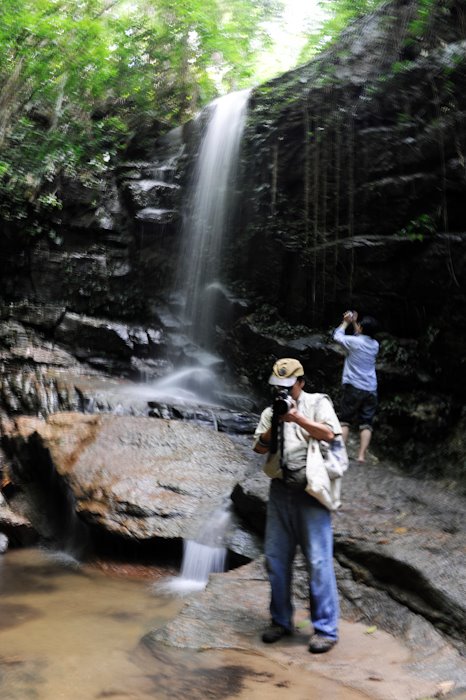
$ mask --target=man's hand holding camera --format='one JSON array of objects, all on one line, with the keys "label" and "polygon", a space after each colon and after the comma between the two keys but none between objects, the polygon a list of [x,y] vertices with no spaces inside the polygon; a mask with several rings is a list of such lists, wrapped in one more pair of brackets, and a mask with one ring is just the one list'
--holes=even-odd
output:
[{"label": "man's hand holding camera", "polygon": [[[297,401],[289,395],[287,395],[285,404],[285,397],[282,397],[279,409],[275,411],[274,415],[272,428],[266,434],[262,435],[262,439],[259,444],[263,449],[256,451],[265,452],[269,451],[270,443],[273,445],[271,452],[275,451],[276,437],[274,434],[274,426],[281,422],[290,423],[295,423],[308,433],[308,439],[312,437],[313,439],[329,441],[333,439],[335,433],[326,425],[311,420],[298,410],[297,405]],[[277,397],[272,408],[273,411]],[[287,410],[285,409],[286,404]]]},{"label": "man's hand holding camera", "polygon": [[[311,420],[298,409],[300,397],[305,381],[302,365],[294,359],[286,358],[277,362],[269,382],[275,388],[275,394],[270,407],[271,411],[271,425],[259,435],[253,449],[260,454],[269,453],[274,454],[278,450],[278,427],[284,423],[294,423],[309,435],[302,435],[306,439],[313,438],[317,440],[331,441],[335,435],[328,425]],[[290,376],[290,370],[297,373]],[[281,442],[283,446],[283,437]]]},{"label": "man's hand holding camera", "polygon": [[288,412],[280,416],[280,420],[281,420],[285,422],[294,422],[299,423],[298,419],[300,414],[296,406],[296,402],[292,399],[291,400],[293,404],[289,410],[288,411]]},{"label": "man's hand holding camera", "polygon": [[296,400],[291,397],[288,392],[278,393],[272,405],[272,410],[275,417],[281,422],[294,422],[299,423],[299,417],[300,415],[298,410]]},{"label": "man's hand holding camera", "polygon": [[357,322],[358,316],[358,312],[353,310],[344,311],[342,323],[341,325],[346,329],[347,326],[352,323],[353,323],[354,326]]},{"label": "man's hand holding camera", "polygon": [[299,411],[295,404],[286,414],[280,417],[285,422],[291,422],[295,423],[306,431],[310,435],[308,436],[318,440],[329,441],[333,439],[334,435],[333,431],[325,424],[312,421]]}]

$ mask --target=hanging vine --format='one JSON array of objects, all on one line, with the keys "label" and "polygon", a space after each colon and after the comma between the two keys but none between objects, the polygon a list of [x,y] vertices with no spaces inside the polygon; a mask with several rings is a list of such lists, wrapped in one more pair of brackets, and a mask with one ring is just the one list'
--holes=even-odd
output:
[{"label": "hanging vine", "polygon": [[348,204],[347,227],[348,237],[350,240],[350,265],[348,282],[349,294],[349,300],[351,300],[353,293],[354,272],[355,260],[354,241],[352,240],[354,236],[354,211],[355,189],[354,156],[354,142],[355,138],[354,121],[352,113],[349,113],[348,126],[348,139],[347,143],[348,165]]}]

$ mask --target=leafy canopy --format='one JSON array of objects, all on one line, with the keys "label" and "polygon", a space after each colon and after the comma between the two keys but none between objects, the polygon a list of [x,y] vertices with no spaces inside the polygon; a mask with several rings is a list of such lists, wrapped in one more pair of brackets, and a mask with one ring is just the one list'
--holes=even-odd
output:
[{"label": "leafy canopy", "polygon": [[310,35],[301,52],[299,61],[303,63],[309,60],[319,52],[334,42],[351,21],[355,19],[371,12],[377,7],[382,4],[385,0],[320,0],[319,4],[325,14],[326,18],[319,31],[315,32]]},{"label": "leafy canopy", "polygon": [[[6,235],[57,238],[54,222],[58,222],[61,203],[57,194],[60,177],[70,175],[97,186],[136,130],[144,124],[158,124],[165,130],[187,119],[220,93],[249,86],[254,83],[260,57],[273,44],[271,26],[282,16],[284,0],[0,0],[0,222]],[[302,63],[333,41],[352,19],[376,8],[382,0],[319,0],[327,16],[319,31],[311,33],[299,59]],[[419,0],[419,17],[413,31],[421,31],[434,0]]]},{"label": "leafy canopy", "polygon": [[263,21],[278,14],[281,0],[120,0],[2,0],[0,8],[0,218],[11,228],[15,222],[30,235],[41,235],[61,205],[54,194],[57,177],[62,173],[97,179],[127,143],[136,126],[146,121],[158,121],[168,127],[189,117],[219,93],[250,84],[256,54],[269,40]]}]

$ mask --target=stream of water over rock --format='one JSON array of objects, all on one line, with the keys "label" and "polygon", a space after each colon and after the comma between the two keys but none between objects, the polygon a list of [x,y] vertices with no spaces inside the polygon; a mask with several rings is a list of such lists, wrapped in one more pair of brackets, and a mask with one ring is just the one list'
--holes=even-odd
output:
[{"label": "stream of water over rock", "polygon": [[131,574],[129,566],[107,570],[88,565],[80,565],[67,555],[54,555],[38,549],[9,550],[0,560],[0,697],[4,700],[88,700],[103,698],[142,700],[193,700],[237,698],[241,700],[318,700],[329,697],[333,700],[361,700],[365,696],[307,672],[294,672],[292,667],[283,667],[264,657],[228,650],[208,650],[201,652],[164,648],[154,657],[140,642],[144,634],[173,618],[184,603],[180,598],[153,595],[153,580],[136,567]]},{"label": "stream of water over rock", "polygon": [[182,240],[170,308],[164,311],[165,321],[174,332],[168,342],[173,344],[174,367],[172,371],[145,387],[145,393],[150,392],[152,400],[227,406],[235,403],[235,396],[225,388],[225,361],[217,353],[215,345],[216,326],[220,319],[228,315],[229,294],[222,284],[221,275],[223,246],[230,233],[235,202],[240,190],[238,169],[241,141],[246,119],[249,91],[245,90],[228,94],[212,102],[197,116],[198,152],[195,156],[183,206]]},{"label": "stream of water over rock", "polygon": [[205,110],[208,120],[201,143],[193,174],[184,216],[183,231],[184,243],[179,263],[178,287],[182,297],[184,308],[184,317],[190,335],[202,348],[211,349],[214,332],[213,324],[215,315],[214,304],[210,294],[211,289],[220,283],[219,276],[223,243],[229,232],[230,216],[237,189],[237,172],[241,139],[245,122],[249,90],[231,93],[212,102]]}]

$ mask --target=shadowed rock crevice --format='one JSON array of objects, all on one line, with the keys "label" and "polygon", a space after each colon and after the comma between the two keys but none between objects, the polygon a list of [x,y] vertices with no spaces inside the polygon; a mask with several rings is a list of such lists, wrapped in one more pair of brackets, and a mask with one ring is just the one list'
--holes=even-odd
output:
[{"label": "shadowed rock crevice", "polygon": [[38,433],[34,432],[27,439],[16,444],[6,439],[3,446],[9,458],[9,467],[10,477],[14,485],[12,494],[9,500],[11,507],[29,520],[35,531],[39,533],[44,542],[49,544],[55,548],[62,549],[79,558],[83,557],[88,551],[90,543],[88,527],[80,518],[77,512],[76,498],[65,479],[57,471],[49,451],[44,445]]},{"label": "shadowed rock crevice", "polygon": [[356,543],[338,541],[335,546],[335,555],[340,564],[351,571],[355,580],[385,591],[394,599],[414,612],[420,614],[457,643],[460,649],[464,649],[464,641],[466,629],[466,610],[448,596],[448,591],[440,591],[422,572],[400,560]]}]

